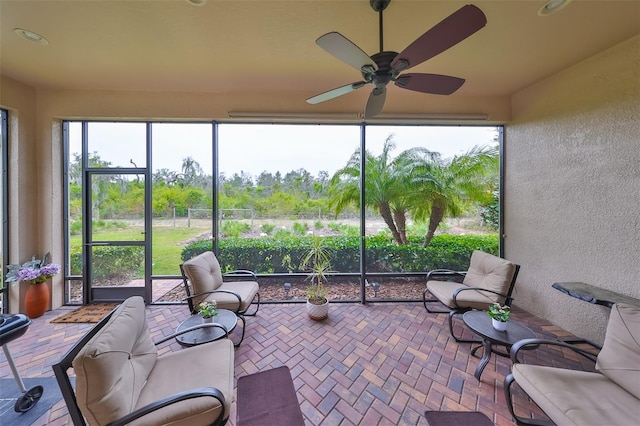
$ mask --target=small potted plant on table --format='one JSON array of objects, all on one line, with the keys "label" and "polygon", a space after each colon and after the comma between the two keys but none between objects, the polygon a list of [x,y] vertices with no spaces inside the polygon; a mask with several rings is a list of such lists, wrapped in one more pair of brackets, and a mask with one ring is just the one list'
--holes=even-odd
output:
[{"label": "small potted plant on table", "polygon": [[218,315],[217,308],[217,304],[215,300],[211,301],[206,301],[199,304],[199,308],[198,312],[202,317],[204,323],[209,323],[213,322],[214,317]]},{"label": "small potted plant on table", "polygon": [[501,331],[506,331],[507,323],[509,319],[510,311],[510,306],[502,306],[497,303],[495,303],[489,307],[488,315],[492,318],[492,325],[496,330]]}]

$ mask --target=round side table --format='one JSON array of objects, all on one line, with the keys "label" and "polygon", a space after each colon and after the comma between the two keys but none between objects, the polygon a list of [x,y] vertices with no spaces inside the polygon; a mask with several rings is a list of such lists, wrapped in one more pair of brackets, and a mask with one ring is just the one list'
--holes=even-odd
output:
[{"label": "round side table", "polygon": [[[482,338],[482,345],[477,347],[472,350],[472,356],[480,347],[484,348],[483,355],[480,362],[475,371],[474,375],[479,381],[484,368],[490,359],[491,353],[508,358],[511,346],[520,340],[537,337],[533,331],[521,323],[514,320],[508,320],[506,331],[499,331],[493,328],[491,319],[485,311],[468,311],[463,314],[463,321],[470,330]],[[506,352],[496,351],[493,347],[494,344],[506,347]]]}]

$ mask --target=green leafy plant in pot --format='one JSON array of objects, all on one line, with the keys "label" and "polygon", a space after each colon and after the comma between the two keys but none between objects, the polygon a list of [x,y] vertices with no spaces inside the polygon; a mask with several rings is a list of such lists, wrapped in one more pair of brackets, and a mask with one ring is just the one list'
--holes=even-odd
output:
[{"label": "green leafy plant in pot", "polygon": [[214,317],[218,315],[217,308],[217,304],[215,300],[210,301],[206,301],[199,304],[198,308],[199,308],[198,312],[202,317],[204,322],[213,322]]},{"label": "green leafy plant in pot", "polygon": [[492,326],[497,330],[502,331],[506,331],[506,325],[509,319],[510,311],[510,306],[502,306],[498,303],[494,303],[489,307],[489,311],[487,313],[492,319]]},{"label": "green leafy plant in pot", "polygon": [[311,247],[302,260],[301,264],[301,268],[308,272],[308,279],[310,284],[307,288],[307,312],[311,319],[318,320],[322,320],[328,318],[328,294],[329,290],[324,284],[327,280],[327,274],[331,272],[331,258],[332,252],[330,248],[324,244],[322,237],[317,236],[313,238]]}]

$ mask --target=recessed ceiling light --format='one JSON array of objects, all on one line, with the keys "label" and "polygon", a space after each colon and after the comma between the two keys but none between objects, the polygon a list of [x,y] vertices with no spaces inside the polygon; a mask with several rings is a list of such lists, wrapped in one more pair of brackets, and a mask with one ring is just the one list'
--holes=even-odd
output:
[{"label": "recessed ceiling light", "polygon": [[207,0],[185,0],[192,5],[197,6],[201,6],[207,3]]},{"label": "recessed ceiling light", "polygon": [[546,16],[557,12],[567,6],[572,0],[548,0],[538,11],[538,16]]},{"label": "recessed ceiling light", "polygon": [[44,45],[48,45],[48,40],[44,37],[34,32],[27,30],[19,28],[15,28],[14,31],[17,35],[28,41]]}]

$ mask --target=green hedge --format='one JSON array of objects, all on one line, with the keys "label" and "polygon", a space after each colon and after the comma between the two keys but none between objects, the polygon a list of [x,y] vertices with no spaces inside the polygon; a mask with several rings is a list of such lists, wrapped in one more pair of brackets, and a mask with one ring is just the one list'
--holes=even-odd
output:
[{"label": "green hedge", "polygon": [[[108,246],[106,247],[95,247],[93,251],[93,280],[97,283],[107,284],[129,280],[141,275],[144,262],[144,247],[118,246]],[[82,254],[79,250],[71,252],[71,273],[80,275],[83,271],[82,264],[83,266]]]},{"label": "green hedge", "polygon": [[[456,235],[442,234],[434,237],[428,247],[422,247],[422,237],[410,238],[410,245],[398,246],[385,236],[379,235],[366,238],[366,266],[368,272],[420,272],[435,269],[467,270],[471,252],[476,249],[498,255],[498,235]],[[223,239],[219,241],[220,253],[218,257],[222,270],[248,269],[260,273],[276,273],[305,272],[300,269],[301,260],[311,246],[313,237],[303,237],[271,238],[251,238]],[[337,236],[339,237],[321,237],[333,251],[332,270],[340,272],[357,272],[359,268],[359,237]],[[200,240],[190,244],[183,249],[181,257],[184,261],[212,248],[212,240]]]}]

